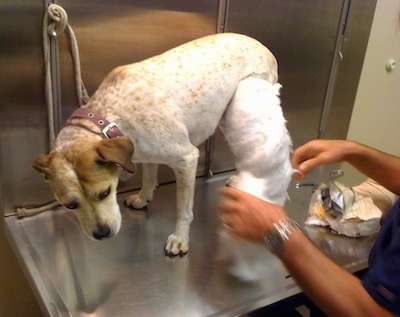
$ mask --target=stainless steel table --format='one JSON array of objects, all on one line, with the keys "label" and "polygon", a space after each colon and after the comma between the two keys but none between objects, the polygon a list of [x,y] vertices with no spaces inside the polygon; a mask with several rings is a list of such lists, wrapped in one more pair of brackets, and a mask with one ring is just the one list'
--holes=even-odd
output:
[{"label": "stainless steel table", "polygon": [[[229,174],[222,174],[209,179],[198,179],[196,185],[194,219],[191,230],[190,252],[185,257],[169,258],[164,256],[163,247],[167,237],[175,228],[175,184],[164,185],[156,190],[155,197],[146,210],[137,211],[121,206],[123,221],[120,233],[111,240],[100,242],[90,240],[84,236],[73,213],[61,207],[30,218],[20,220],[9,216],[5,221],[6,231],[45,315],[52,316],[158,316],[169,317],[186,316],[239,316],[257,308],[283,300],[301,291],[277,259],[265,252],[265,265],[268,271],[263,279],[251,283],[239,281],[227,273],[227,263],[219,259],[220,247],[217,234],[218,222],[216,207],[219,198],[215,190],[223,185]],[[306,232],[327,255],[353,273],[367,267],[367,258],[375,237],[350,238],[334,235],[323,229],[309,228]],[[311,193],[309,188],[296,189],[292,186],[290,190],[291,200],[287,206],[289,214],[301,224],[306,219],[308,204]],[[121,203],[127,194],[119,194]]]}]

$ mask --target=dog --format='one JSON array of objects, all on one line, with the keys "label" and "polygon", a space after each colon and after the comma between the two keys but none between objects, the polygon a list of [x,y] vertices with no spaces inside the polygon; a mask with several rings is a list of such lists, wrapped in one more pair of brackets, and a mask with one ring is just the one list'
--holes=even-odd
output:
[{"label": "dog", "polygon": [[[213,134],[220,123],[236,159],[238,174],[231,182],[233,186],[245,181],[247,175],[253,174],[256,179],[265,179],[269,170],[277,171],[289,150],[285,149],[284,158],[275,156],[275,147],[287,147],[287,142],[282,144],[271,134],[260,136],[265,152],[263,157],[252,162],[258,144],[245,150],[245,144],[236,142],[242,133],[253,134],[251,130],[243,130],[240,112],[250,113],[254,110],[251,102],[246,102],[246,108],[240,109],[242,102],[237,95],[239,87],[250,95],[262,86],[271,88],[271,95],[277,96],[279,90],[277,61],[268,48],[253,38],[236,33],[222,33],[208,36],[189,42],[143,61],[115,68],[105,78],[87,104],[77,110],[87,114],[72,115],[58,135],[54,148],[47,154],[41,154],[31,166],[42,174],[59,202],[67,208],[75,211],[83,231],[89,238],[100,240],[113,237],[120,230],[121,216],[116,197],[118,166],[132,174],[135,170],[135,163],[142,163],[142,186],[138,194],[129,195],[124,204],[136,209],[144,208],[153,199],[153,192],[157,184],[157,164],[166,164],[175,171],[177,192],[177,218],[175,231],[169,236],[164,248],[166,254],[172,256],[186,254],[189,249],[189,230],[193,215],[194,188],[199,152],[197,147]],[[275,187],[274,182],[280,181],[278,177],[269,184],[261,182],[267,192],[273,192]],[[286,190],[280,184],[278,191]],[[277,125],[281,127],[285,124],[280,121]],[[263,107],[269,108],[267,100]],[[269,125],[274,120],[267,120]]]}]

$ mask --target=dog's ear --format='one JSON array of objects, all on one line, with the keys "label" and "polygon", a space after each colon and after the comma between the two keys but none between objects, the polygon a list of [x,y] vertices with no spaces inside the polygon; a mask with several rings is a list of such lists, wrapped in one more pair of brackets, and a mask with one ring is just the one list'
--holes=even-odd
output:
[{"label": "dog's ear", "polygon": [[36,172],[41,173],[46,181],[48,180],[49,172],[50,168],[49,167],[52,156],[51,154],[41,154],[31,165],[31,166]]},{"label": "dog's ear", "polygon": [[136,166],[131,160],[134,150],[134,146],[132,141],[126,136],[122,136],[117,138],[107,139],[100,141],[97,147],[97,152],[99,156],[96,163],[103,164],[107,164],[111,163],[119,165],[125,170],[133,174],[136,170]]}]

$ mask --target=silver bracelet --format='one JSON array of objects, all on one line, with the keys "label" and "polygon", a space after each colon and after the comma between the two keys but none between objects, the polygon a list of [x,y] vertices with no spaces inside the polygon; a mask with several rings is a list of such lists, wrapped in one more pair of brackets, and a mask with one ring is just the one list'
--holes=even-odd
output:
[{"label": "silver bracelet", "polygon": [[287,219],[283,219],[276,223],[273,223],[273,228],[267,231],[264,236],[264,241],[267,248],[271,253],[276,254],[282,247],[285,242],[288,241],[293,232],[298,228],[300,228],[298,224],[294,220],[290,218],[285,218]]}]

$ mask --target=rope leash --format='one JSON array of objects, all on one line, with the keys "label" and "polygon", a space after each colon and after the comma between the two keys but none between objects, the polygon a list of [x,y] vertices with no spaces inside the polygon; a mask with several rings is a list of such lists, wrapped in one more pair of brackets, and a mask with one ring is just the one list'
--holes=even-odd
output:
[{"label": "rope leash", "polygon": [[88,94],[81,77],[81,68],[77,41],[74,33],[71,27],[68,23],[68,16],[65,10],[61,6],[54,4],[50,4],[47,11],[44,15],[42,32],[43,40],[44,63],[45,67],[45,90],[48,114],[49,143],[52,148],[55,143],[54,118],[54,104],[52,83],[53,79],[51,75],[50,48],[50,38],[53,37],[55,38],[59,36],[65,31],[70,40],[71,54],[74,67],[76,89],[79,106],[81,106],[87,103],[89,99]]},{"label": "rope leash", "polygon": [[[53,89],[53,81],[51,69],[50,52],[51,54],[50,43],[51,37],[56,38],[62,34],[65,31],[70,41],[71,54],[74,67],[76,89],[79,106],[86,104],[89,100],[89,96],[81,78],[81,68],[77,41],[74,33],[68,22],[68,16],[66,12],[61,6],[54,4],[50,4],[47,11],[44,15],[42,32],[43,42],[43,48],[45,72],[45,92],[48,115],[49,144],[52,149],[55,144],[54,110]],[[18,218],[22,218],[28,216],[32,216],[61,205],[57,200],[36,208],[16,208],[15,212]]]},{"label": "rope leash", "polygon": [[23,218],[28,216],[32,216],[40,213],[44,211],[52,209],[62,205],[57,201],[53,201],[45,205],[35,208],[26,208],[22,207],[20,208],[16,208],[16,213],[15,213],[18,218]]}]

